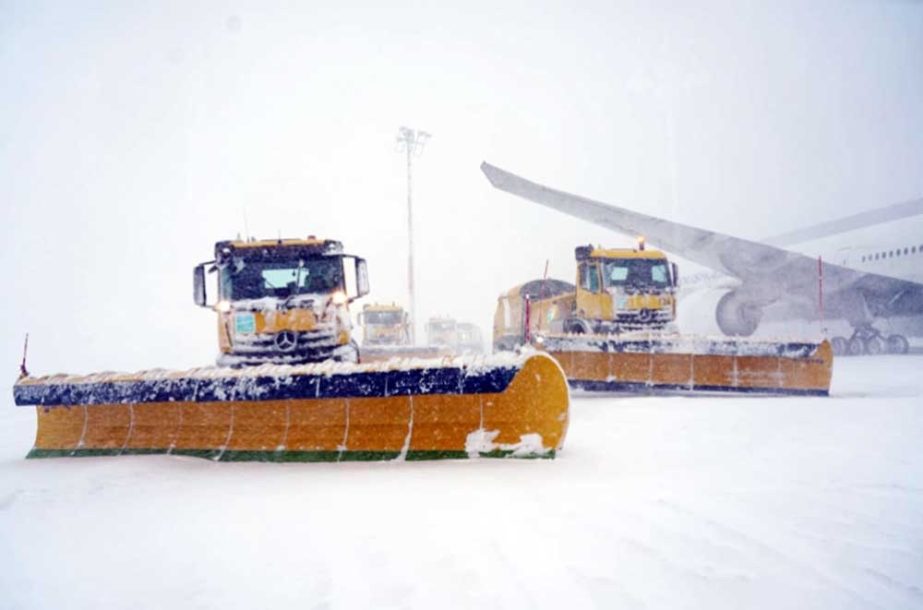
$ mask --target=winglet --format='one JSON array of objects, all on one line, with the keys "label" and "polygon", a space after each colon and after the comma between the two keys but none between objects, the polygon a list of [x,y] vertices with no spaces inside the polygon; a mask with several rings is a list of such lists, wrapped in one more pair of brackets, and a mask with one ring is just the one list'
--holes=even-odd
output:
[{"label": "winglet", "polygon": [[481,170],[494,187],[498,187],[499,189],[504,172],[498,168],[484,161],[480,165]]}]

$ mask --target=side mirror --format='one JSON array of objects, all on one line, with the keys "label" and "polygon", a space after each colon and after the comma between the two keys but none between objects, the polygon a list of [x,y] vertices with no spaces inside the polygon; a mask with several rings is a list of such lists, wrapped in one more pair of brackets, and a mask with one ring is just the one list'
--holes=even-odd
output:
[{"label": "side mirror", "polygon": [[357,298],[361,297],[369,293],[369,285],[367,263],[365,259],[356,257],[355,262],[356,280],[357,288]]},{"label": "side mirror", "polygon": [[672,279],[672,283],[674,287],[678,286],[678,267],[676,263],[671,263]]},{"label": "side mirror", "polygon": [[204,263],[194,267],[194,301],[197,306],[205,307],[207,300],[205,278],[205,263]]}]

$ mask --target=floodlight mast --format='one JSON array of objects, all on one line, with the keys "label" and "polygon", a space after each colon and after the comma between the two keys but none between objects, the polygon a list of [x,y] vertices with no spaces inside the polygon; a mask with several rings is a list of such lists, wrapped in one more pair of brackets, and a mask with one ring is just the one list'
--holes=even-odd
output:
[{"label": "floodlight mast", "polygon": [[398,151],[406,153],[407,175],[408,263],[408,293],[409,299],[408,310],[410,318],[409,337],[411,345],[415,345],[415,328],[416,324],[414,287],[413,240],[412,193],[412,159],[420,155],[426,143],[431,136],[427,132],[402,126],[399,129],[397,137]]}]

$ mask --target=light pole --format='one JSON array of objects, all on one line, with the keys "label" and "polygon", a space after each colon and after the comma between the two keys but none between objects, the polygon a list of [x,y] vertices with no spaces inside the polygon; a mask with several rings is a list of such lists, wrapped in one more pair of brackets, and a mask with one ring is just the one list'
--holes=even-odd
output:
[{"label": "light pole", "polygon": [[412,159],[422,154],[423,148],[430,137],[430,133],[401,126],[397,136],[398,152],[406,152],[407,174],[408,246],[408,287],[409,299],[408,308],[410,319],[410,344],[415,346],[415,327],[416,323],[414,289],[413,242],[412,197]]}]

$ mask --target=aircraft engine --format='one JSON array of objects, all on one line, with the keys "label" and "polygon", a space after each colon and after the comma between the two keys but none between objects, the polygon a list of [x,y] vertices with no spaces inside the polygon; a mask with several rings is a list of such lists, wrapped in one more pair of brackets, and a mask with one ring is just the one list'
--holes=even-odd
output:
[{"label": "aircraft engine", "polygon": [[719,327],[725,335],[734,336],[749,336],[753,334],[759,325],[763,312],[760,306],[744,299],[735,291],[731,291],[722,296],[716,307],[716,320]]}]

